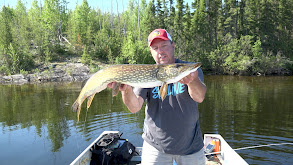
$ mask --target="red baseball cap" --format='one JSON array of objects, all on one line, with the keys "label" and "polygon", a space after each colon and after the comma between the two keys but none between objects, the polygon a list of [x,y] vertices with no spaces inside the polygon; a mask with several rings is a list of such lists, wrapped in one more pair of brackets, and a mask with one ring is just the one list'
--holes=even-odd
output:
[{"label": "red baseball cap", "polygon": [[148,37],[148,42],[150,47],[151,45],[154,40],[155,39],[159,39],[168,40],[172,41],[172,39],[169,33],[164,29],[156,29],[150,33]]}]

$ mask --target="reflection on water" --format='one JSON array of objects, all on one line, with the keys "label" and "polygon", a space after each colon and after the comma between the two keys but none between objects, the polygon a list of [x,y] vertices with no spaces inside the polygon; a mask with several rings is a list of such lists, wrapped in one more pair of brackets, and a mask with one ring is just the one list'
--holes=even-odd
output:
[{"label": "reflection on water", "polygon": [[[136,114],[131,114],[123,104],[120,96],[112,98],[110,90],[105,90],[96,95],[89,110],[83,105],[79,123],[75,114],[71,110],[71,106],[79,94],[81,83],[49,83],[51,84],[18,85],[0,85],[0,164],[68,164],[89,144],[104,130],[118,130],[124,133],[123,137],[127,138],[137,146],[143,145],[141,137],[144,115],[143,110]],[[264,144],[293,142],[293,101],[293,77],[247,77],[225,76],[206,76],[205,80],[208,90],[205,101],[199,105],[200,113],[200,122],[203,133],[220,133],[233,148],[237,148]],[[293,164],[293,146],[283,145],[236,151],[250,164]]]},{"label": "reflection on water", "polygon": [[[233,148],[237,148],[258,145],[276,143],[293,143],[293,104],[292,100],[293,96],[293,77],[248,77],[226,76],[207,76],[205,81],[208,87],[208,91],[204,103],[200,104],[201,126],[204,132],[219,133],[226,139]],[[293,146],[286,145],[284,146],[277,146],[237,151],[250,164],[293,164]]]}]

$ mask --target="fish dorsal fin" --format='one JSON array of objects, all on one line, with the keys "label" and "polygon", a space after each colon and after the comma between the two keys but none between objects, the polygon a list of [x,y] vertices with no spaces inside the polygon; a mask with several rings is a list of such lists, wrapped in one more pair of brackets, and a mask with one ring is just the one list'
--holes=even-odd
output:
[{"label": "fish dorsal fin", "polygon": [[95,95],[95,92],[94,94],[88,97],[87,100],[87,108],[88,110],[90,106]]},{"label": "fish dorsal fin", "polygon": [[118,94],[121,83],[114,83],[114,85],[112,89],[112,96],[116,96]]},{"label": "fish dorsal fin", "polygon": [[160,94],[162,101],[166,98],[168,90],[168,86],[166,82],[164,82],[160,89]]}]

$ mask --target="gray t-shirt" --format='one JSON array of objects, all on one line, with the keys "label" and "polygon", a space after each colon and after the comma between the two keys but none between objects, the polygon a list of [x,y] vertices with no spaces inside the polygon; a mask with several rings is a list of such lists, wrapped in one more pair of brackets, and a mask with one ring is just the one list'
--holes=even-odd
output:
[{"label": "gray t-shirt", "polygon": [[[149,88],[134,88],[135,94],[140,96],[147,101],[145,111],[144,132],[142,136],[144,140],[153,146],[160,151],[168,154],[181,155],[185,155],[192,154],[199,151],[203,148],[203,141],[198,119],[199,118],[198,107],[198,103],[193,100],[190,96],[188,92],[188,86],[177,82],[172,84],[168,84],[168,92],[167,96],[163,102],[162,101],[159,94],[159,87]],[[200,80],[203,82],[203,72],[199,67],[198,71]],[[175,63],[185,63],[187,62],[181,61],[176,59]]]}]

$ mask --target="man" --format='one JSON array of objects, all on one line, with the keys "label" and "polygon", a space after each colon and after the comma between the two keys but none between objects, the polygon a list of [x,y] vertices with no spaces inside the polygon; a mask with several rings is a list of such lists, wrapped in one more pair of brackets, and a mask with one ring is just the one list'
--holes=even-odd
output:
[{"label": "man", "polygon": [[[158,94],[159,87],[151,88],[147,89],[137,88],[132,89],[132,87],[127,85],[122,85],[120,89],[124,103],[132,113],[138,112],[142,107],[145,100],[147,101],[145,111],[144,132],[142,136],[144,140],[142,156],[142,165],[171,165],[174,159],[178,165],[198,165],[196,164],[205,165],[205,158],[203,148],[203,141],[198,119],[199,118],[198,109],[198,103],[201,103],[204,99],[206,91],[206,87],[203,81],[203,74],[200,68],[198,70],[190,74],[178,82],[168,85],[169,92],[163,103]],[[174,58],[175,44],[167,31],[163,29],[157,29],[150,33],[148,40],[151,54],[156,62],[156,64],[163,64],[182,63],[185,62]],[[114,83],[110,83],[108,87],[112,88]]]}]

